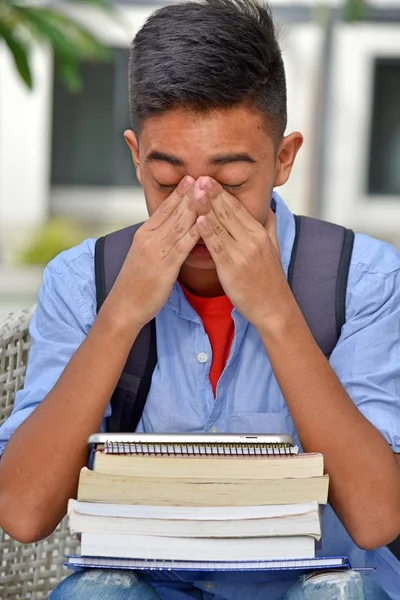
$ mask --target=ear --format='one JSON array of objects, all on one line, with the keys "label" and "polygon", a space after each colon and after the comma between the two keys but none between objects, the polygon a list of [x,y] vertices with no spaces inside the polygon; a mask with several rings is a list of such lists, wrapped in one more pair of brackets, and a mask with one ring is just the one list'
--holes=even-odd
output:
[{"label": "ear", "polygon": [[280,186],[286,183],[290,175],[297,153],[301,147],[303,142],[303,137],[299,132],[295,132],[283,138],[278,149],[276,163],[276,170],[274,187]]},{"label": "ear", "polygon": [[124,133],[124,138],[131,152],[132,157],[135,167],[136,171],[136,175],[139,182],[142,183],[140,167],[139,152],[138,140],[135,134],[132,130],[126,130]]}]

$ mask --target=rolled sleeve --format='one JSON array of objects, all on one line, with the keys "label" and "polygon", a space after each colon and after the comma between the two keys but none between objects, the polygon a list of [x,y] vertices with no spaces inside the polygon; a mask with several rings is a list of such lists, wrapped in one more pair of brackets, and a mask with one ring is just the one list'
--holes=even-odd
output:
[{"label": "rolled sleeve", "polygon": [[32,317],[29,329],[31,338],[31,346],[24,387],[16,396],[13,410],[10,416],[0,428],[0,455],[15,431],[42,401],[55,385],[72,356],[86,337],[95,318],[95,291],[93,261],[94,240],[88,240],[78,247],[63,253],[48,265],[44,272],[42,285],[39,292],[37,309]]},{"label": "rolled sleeve", "polygon": [[[339,342],[331,357],[331,364],[349,395],[359,410],[382,434],[395,452],[400,452],[400,272],[398,268],[385,273],[370,272],[364,265],[353,265],[350,274],[346,311],[347,317]],[[399,254],[397,254],[397,264],[399,264]]]}]

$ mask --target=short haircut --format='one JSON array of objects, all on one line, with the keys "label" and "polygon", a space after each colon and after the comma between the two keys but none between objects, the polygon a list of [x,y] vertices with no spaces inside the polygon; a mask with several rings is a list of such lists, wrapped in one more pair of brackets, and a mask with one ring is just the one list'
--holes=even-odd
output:
[{"label": "short haircut", "polygon": [[143,122],[148,117],[161,114],[171,109],[181,108],[202,112],[230,108],[242,104],[256,109],[265,116],[271,134],[280,138],[286,129],[287,117],[286,82],[283,60],[269,6],[259,4],[254,0],[201,0],[169,5],[158,10],[151,15],[134,38],[131,48],[129,62],[129,100],[132,123],[135,133],[140,133]]}]

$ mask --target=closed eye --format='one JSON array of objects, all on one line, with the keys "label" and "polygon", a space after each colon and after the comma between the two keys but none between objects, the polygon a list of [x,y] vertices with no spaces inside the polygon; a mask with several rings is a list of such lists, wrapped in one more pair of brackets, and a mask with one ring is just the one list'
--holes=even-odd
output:
[{"label": "closed eye", "polygon": [[222,183],[220,183],[221,186],[228,190],[238,190],[242,188],[243,187],[245,182],[243,182],[243,183],[235,185],[231,185]]},{"label": "closed eye", "polygon": [[177,186],[179,182],[176,184],[162,184],[158,182],[156,182],[157,185],[159,190],[162,191],[173,191]]},{"label": "closed eye", "polygon": [[[157,186],[160,191],[173,191],[177,186],[179,182],[175,184],[162,184],[158,182],[156,182]],[[239,184],[233,185],[220,182],[220,185],[224,188],[228,190],[239,190],[243,187],[246,182],[244,182]]]}]

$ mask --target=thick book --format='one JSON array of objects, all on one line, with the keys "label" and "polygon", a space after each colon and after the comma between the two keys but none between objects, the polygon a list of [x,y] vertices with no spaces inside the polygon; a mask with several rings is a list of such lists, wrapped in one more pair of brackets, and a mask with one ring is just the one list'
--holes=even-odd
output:
[{"label": "thick book", "polygon": [[304,535],[313,537],[318,541],[321,536],[321,524],[319,507],[317,502],[298,504],[243,507],[173,507],[102,504],[70,500],[68,506],[69,526],[72,533],[95,532],[178,537],[227,538],[252,537],[274,537]]},{"label": "thick book", "polygon": [[81,470],[78,488],[78,501],[124,504],[192,506],[253,506],[275,504],[291,504],[316,501],[320,504],[327,504],[329,475],[317,477],[278,479],[240,479],[210,478],[206,479],[188,478],[172,478],[146,477],[117,475],[92,471],[85,467]]},{"label": "thick book", "polygon": [[121,569],[141,571],[144,576],[149,575],[154,579],[165,581],[192,581],[196,580],[217,581],[225,580],[242,582],[247,581],[261,581],[270,580],[274,576],[280,580],[291,579],[311,571],[345,569],[352,568],[347,557],[322,557],[303,559],[292,559],[256,561],[177,561],[107,558],[95,556],[80,556],[70,555],[65,557],[64,565],[73,570],[78,570],[85,568]]},{"label": "thick book", "polygon": [[261,538],[238,538],[234,540],[227,538],[205,538],[169,537],[127,534],[95,532],[83,532],[81,536],[81,555],[114,558],[128,558],[206,561],[223,559],[229,561],[281,559],[290,558],[308,558],[315,557],[315,539],[310,536],[296,536]]},{"label": "thick book", "polygon": [[95,455],[93,469],[98,472],[104,473],[133,476],[188,478],[206,479],[213,478],[236,479],[275,479],[313,477],[322,476],[324,472],[323,454],[315,453],[292,455],[261,455],[253,457],[232,456],[214,457],[200,456],[194,455],[178,457],[173,456],[132,455],[114,454],[97,451]]}]

